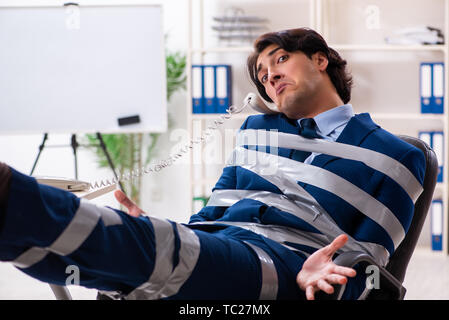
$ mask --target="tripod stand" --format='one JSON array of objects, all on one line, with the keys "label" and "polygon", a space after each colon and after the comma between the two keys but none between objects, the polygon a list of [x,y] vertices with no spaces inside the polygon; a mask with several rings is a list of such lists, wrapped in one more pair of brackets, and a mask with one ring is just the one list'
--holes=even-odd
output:
[{"label": "tripod stand", "polygon": [[[52,284],[50,284],[50,288],[51,288],[55,296],[59,300],[71,300],[72,298],[69,291],[66,287]],[[101,133],[97,132],[96,135],[100,143],[100,147],[103,151],[107,159],[108,163],[114,174],[117,180],[118,178],[114,165],[105,144]],[[76,134],[72,134],[71,138],[71,142],[70,146],[72,147],[74,158],[75,175],[75,179],[78,179],[78,164],[77,151],[80,145],[77,140]],[[41,154],[46,145],[46,141],[48,140],[48,133],[45,133],[41,144],[39,147],[39,151],[33,165],[30,175],[34,173],[36,167]],[[54,145],[52,146],[46,146],[49,147],[67,147],[67,145]],[[119,185],[122,190],[124,189],[120,181],[118,181]]]},{"label": "tripod stand", "polygon": [[[118,177],[113,163],[105,144],[101,133],[97,132],[96,136],[99,141],[99,145],[106,157],[109,165],[114,174],[115,177],[118,181]],[[76,134],[71,134],[71,143],[70,145],[73,151],[74,159],[75,179],[78,179],[78,162],[77,151],[80,145],[77,140]],[[30,174],[31,176],[34,172],[41,154],[46,145],[46,141],[48,140],[48,133],[45,133],[41,144],[39,147],[39,151],[35,160],[32,168]],[[65,147],[68,145],[54,145],[52,146],[46,146],[49,147]],[[124,190],[123,186],[119,180],[118,182],[121,189]]]}]

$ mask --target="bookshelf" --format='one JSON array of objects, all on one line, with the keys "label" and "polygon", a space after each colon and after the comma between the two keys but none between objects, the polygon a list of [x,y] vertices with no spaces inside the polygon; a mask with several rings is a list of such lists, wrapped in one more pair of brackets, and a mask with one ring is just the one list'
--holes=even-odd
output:
[{"label": "bookshelf", "polygon": [[[221,45],[213,36],[210,28],[212,16],[221,14],[226,6],[237,6],[243,8],[248,15],[270,17],[269,31],[281,30],[303,26],[312,28],[321,33],[331,47],[335,49],[347,61],[354,78],[354,86],[351,102],[356,113],[369,112],[376,123],[395,134],[405,134],[417,137],[419,132],[429,130],[442,131],[444,135],[444,159],[448,159],[448,97],[448,71],[444,71],[444,114],[421,114],[420,109],[419,82],[419,63],[440,61],[449,66],[449,49],[447,43],[449,32],[449,0],[431,0],[427,1],[411,0],[298,0],[257,2],[256,0],[220,1],[188,0],[187,102],[189,139],[198,135],[200,127],[204,128],[220,115],[214,114],[192,114],[191,77],[191,65],[197,63],[230,63],[233,69],[233,104],[240,105],[247,92],[256,91],[249,83],[245,68],[246,58],[252,50],[252,43],[230,47]],[[446,45],[398,45],[386,44],[383,39],[397,29],[411,25],[429,25],[441,29],[446,39]],[[207,196],[220,174],[223,163],[210,170],[210,165],[192,151],[190,164],[191,198],[198,195]],[[443,172],[443,182],[437,184],[434,199],[441,199],[443,203],[443,254],[449,254],[448,185],[448,161],[444,161]],[[228,123],[223,130],[237,130],[249,113],[236,114]],[[426,221],[421,238],[417,245],[430,246],[430,221]],[[372,17],[367,10],[369,6],[378,10],[378,25],[372,23]],[[223,139],[232,144],[232,139]],[[368,29],[369,18],[371,25]]]}]

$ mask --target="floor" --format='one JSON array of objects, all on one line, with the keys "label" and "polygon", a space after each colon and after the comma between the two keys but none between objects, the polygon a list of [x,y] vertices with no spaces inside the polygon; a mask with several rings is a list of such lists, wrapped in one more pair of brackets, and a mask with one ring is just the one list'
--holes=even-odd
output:
[{"label": "floor", "polygon": [[[449,300],[449,257],[438,252],[433,252],[427,248],[417,248],[410,262],[404,284],[407,289],[406,300]],[[35,280],[16,269],[12,265],[5,263],[0,263],[0,300],[54,300],[55,298],[48,284]],[[95,300],[97,291],[75,286],[68,286],[70,293],[75,300]]]},{"label": "floor", "polygon": [[[55,300],[55,297],[49,285],[48,284],[32,278],[25,274],[8,263],[0,263],[0,300]],[[96,290],[88,289],[82,287],[70,285],[72,286],[68,286],[69,291],[73,299],[80,300],[94,300],[96,297]]]},{"label": "floor", "polygon": [[403,285],[407,290],[405,298],[407,300],[449,300],[449,256],[445,255],[440,252],[434,252],[427,248],[417,248],[412,256]]}]

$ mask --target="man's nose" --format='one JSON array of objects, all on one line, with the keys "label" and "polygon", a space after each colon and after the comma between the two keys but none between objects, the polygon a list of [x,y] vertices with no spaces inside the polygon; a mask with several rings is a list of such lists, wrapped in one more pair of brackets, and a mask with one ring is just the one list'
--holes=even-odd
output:
[{"label": "man's nose", "polygon": [[275,71],[270,73],[269,74],[269,80],[271,85],[274,86],[281,78],[281,77],[280,73],[279,73]]}]

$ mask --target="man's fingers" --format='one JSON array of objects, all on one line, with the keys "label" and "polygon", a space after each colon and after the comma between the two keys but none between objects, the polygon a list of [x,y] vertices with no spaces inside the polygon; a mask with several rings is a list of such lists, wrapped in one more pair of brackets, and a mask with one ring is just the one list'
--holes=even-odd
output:
[{"label": "man's fingers", "polygon": [[330,274],[332,275],[328,275],[326,279],[329,283],[335,284],[339,284],[342,285],[346,283],[347,282],[347,278],[344,276],[336,274]]},{"label": "man's fingers", "polygon": [[114,195],[119,203],[126,207],[126,208],[131,209],[129,208],[135,206],[135,203],[126,196],[124,192],[120,190],[116,190],[114,193]]},{"label": "man's fingers", "polygon": [[331,256],[338,250],[344,246],[348,239],[348,237],[346,234],[342,234],[337,237],[327,246],[326,247],[326,253],[330,256]]},{"label": "man's fingers", "polygon": [[114,195],[116,199],[119,203],[122,203],[126,197],[126,196],[123,191],[122,191],[118,189],[114,191]]},{"label": "man's fingers", "polygon": [[334,290],[333,286],[326,282],[325,280],[321,279],[319,281],[318,279],[317,286],[318,288],[328,294],[332,294],[334,291]]},{"label": "man's fingers", "polygon": [[347,277],[336,274],[331,274],[326,277],[326,280],[322,279],[318,280],[315,285],[311,285],[307,286],[305,290],[306,298],[308,300],[314,300],[315,298],[314,296],[315,292],[320,290],[326,293],[327,294],[331,294],[334,292],[334,288],[331,284],[338,284],[342,285],[346,283],[347,283]]},{"label": "man's fingers", "polygon": [[335,266],[333,269],[333,273],[349,277],[353,277],[356,275],[356,271],[354,269],[346,267],[342,267],[342,266],[335,265]]},{"label": "man's fingers", "polygon": [[348,240],[348,236],[346,234],[342,234],[340,235],[334,239],[330,245],[331,249],[335,252],[339,249],[343,247],[347,241]]},{"label": "man's fingers", "polygon": [[128,209],[128,214],[134,217],[139,217],[144,211],[137,206],[134,202],[125,195],[123,191],[119,190],[115,190],[114,194],[118,202],[124,206]]},{"label": "man's fingers", "polygon": [[307,287],[306,288],[306,296],[307,300],[314,300],[314,288],[313,286],[309,286]]}]

